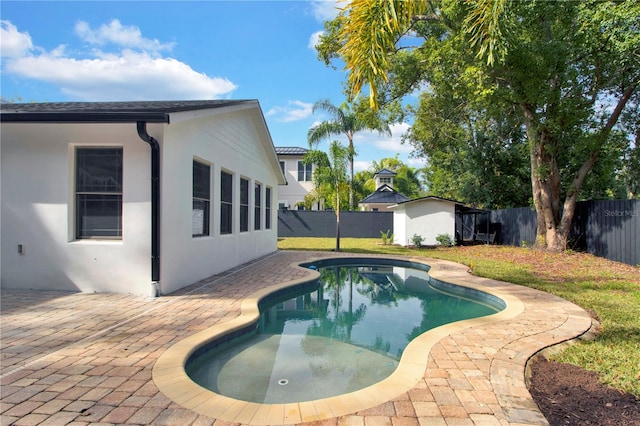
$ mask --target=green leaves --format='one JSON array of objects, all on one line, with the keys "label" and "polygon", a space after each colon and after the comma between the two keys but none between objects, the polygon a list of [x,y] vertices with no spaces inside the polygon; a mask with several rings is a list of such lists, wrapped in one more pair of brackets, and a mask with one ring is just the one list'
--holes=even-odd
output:
[{"label": "green leaves", "polygon": [[314,164],[314,170],[312,179],[317,192],[320,197],[325,199],[327,205],[331,205],[335,208],[338,208],[334,203],[337,194],[343,193],[348,179],[347,174],[349,162],[349,149],[334,140],[330,145],[328,154],[319,150],[309,150],[302,159],[305,164]]},{"label": "green leaves", "polygon": [[507,0],[466,0],[465,3],[470,9],[468,16],[465,18],[464,23],[465,32],[471,35],[471,46],[478,48],[478,57],[483,58],[486,56],[487,64],[492,65],[496,60],[496,56],[503,58],[506,52],[506,46],[505,39],[502,28],[503,27],[504,11],[507,5]]}]

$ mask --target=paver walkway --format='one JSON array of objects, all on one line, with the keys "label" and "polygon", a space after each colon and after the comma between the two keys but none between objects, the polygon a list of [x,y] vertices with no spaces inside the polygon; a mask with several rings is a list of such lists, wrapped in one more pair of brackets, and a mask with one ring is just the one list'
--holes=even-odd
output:
[{"label": "paver walkway", "polygon": [[[332,256],[336,253],[280,251],[203,281],[175,293],[153,299],[127,295],[3,290],[1,312],[0,425],[11,425],[223,425],[229,423],[197,414],[180,406],[162,394],[152,380],[153,364],[166,349],[189,335],[238,316],[242,299],[264,287],[305,276],[306,272],[290,265],[312,258]],[[318,419],[308,424],[327,425],[541,425],[548,424],[537,408],[524,383],[526,361],[541,348],[581,335],[590,327],[590,318],[584,310],[557,297],[527,288],[469,276],[468,280],[480,280],[484,286],[512,294],[522,301],[525,310],[516,317],[496,323],[475,325],[455,332],[439,340],[426,355],[426,372],[419,384],[394,400],[346,416]],[[450,264],[452,271],[461,267]]]}]

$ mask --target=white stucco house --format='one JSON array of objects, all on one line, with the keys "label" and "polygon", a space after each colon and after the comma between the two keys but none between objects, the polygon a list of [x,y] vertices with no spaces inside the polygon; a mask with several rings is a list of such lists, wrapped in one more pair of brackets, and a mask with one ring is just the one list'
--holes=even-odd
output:
[{"label": "white stucco house", "polygon": [[456,206],[462,205],[455,201],[433,196],[427,196],[402,202],[389,207],[393,212],[394,237],[395,243],[405,246],[413,244],[412,239],[415,234],[423,238],[422,245],[428,246],[437,244],[436,237],[441,234],[448,234],[454,240],[456,233]]},{"label": "white stucco house", "polygon": [[1,173],[1,284],[3,288],[48,289],[91,292],[117,292],[144,295],[167,294],[205,278],[277,250],[277,213],[278,185],[286,183],[261,108],[257,100],[218,100],[214,101],[181,101],[2,104],[0,137]]},{"label": "white stucco house", "polygon": [[[281,169],[286,178],[286,185],[280,185],[278,193],[278,208],[295,209],[305,209],[302,205],[305,200],[305,196],[314,190],[314,185],[312,180],[313,172],[315,169],[313,164],[304,164],[303,159],[308,149],[300,147],[275,147]],[[322,210],[323,203],[320,201],[312,204],[312,210]]]}]

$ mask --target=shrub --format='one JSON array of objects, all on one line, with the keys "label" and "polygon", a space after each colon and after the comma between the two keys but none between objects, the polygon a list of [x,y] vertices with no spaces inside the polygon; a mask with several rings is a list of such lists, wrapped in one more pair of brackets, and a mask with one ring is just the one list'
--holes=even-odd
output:
[{"label": "shrub", "polygon": [[419,247],[417,248],[422,247],[422,243],[424,239],[422,236],[415,234],[414,234],[411,239],[411,242],[412,240],[414,246]]},{"label": "shrub", "polygon": [[437,244],[445,247],[450,247],[454,245],[452,237],[448,234],[440,234],[436,237]]},{"label": "shrub", "polygon": [[381,236],[383,245],[388,245],[393,243],[394,239],[394,234],[392,234],[389,228],[386,233],[382,231],[380,231]]}]

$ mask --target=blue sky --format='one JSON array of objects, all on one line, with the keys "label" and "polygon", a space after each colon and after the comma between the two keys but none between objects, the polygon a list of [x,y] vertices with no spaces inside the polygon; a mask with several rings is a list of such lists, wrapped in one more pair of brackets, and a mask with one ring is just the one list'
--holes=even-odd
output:
[{"label": "blue sky", "polygon": [[[4,1],[0,3],[1,31],[1,96],[7,100],[27,102],[203,99],[258,99],[276,146],[307,146],[306,133],[314,123],[330,118],[321,112],[311,113],[314,101],[327,97],[336,106],[345,100],[343,93],[344,72],[327,67],[318,60],[313,45],[323,28],[323,22],[336,14],[336,3],[332,1],[87,1]],[[372,133],[360,133],[356,139],[356,170],[366,169],[372,161],[395,156],[415,167],[421,167],[423,162],[410,158],[410,147],[400,143],[402,133],[409,127],[407,123],[392,125],[392,138]],[[327,141],[320,148],[326,150]]]}]

